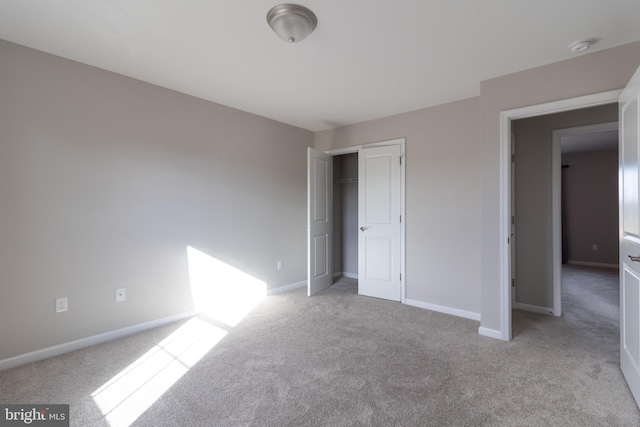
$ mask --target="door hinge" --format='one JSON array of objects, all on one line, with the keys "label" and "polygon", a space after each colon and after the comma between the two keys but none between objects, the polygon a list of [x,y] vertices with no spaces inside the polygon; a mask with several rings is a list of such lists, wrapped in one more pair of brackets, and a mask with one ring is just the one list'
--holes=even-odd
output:
[{"label": "door hinge", "polygon": [[400,281],[402,281],[402,273],[400,273]]},{"label": "door hinge", "polygon": [[515,161],[515,154],[511,154],[511,162],[514,163]]},{"label": "door hinge", "polygon": [[511,224],[514,225],[515,223],[515,216],[512,216],[511,219]]},{"label": "door hinge", "polygon": [[402,165],[402,156],[400,156],[399,159],[399,164]]},{"label": "door hinge", "polygon": [[512,287],[515,287],[515,278],[512,278]]},{"label": "door hinge", "polygon": [[400,223],[402,223],[402,215],[400,215]]}]

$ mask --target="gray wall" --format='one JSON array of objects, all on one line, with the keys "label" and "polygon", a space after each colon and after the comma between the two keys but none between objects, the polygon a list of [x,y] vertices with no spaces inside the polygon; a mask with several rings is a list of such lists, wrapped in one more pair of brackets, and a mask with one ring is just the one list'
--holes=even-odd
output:
[{"label": "gray wall", "polygon": [[[570,166],[564,170],[564,182],[566,206],[565,212],[566,220],[569,261],[601,264],[618,265],[618,229],[618,149],[608,150],[571,153],[562,155],[562,164]],[[597,251],[592,250],[595,243],[598,247]]]},{"label": "gray wall", "polygon": [[[187,273],[186,245],[192,245],[276,287],[304,280],[306,273],[305,227],[306,207],[306,147],[337,148],[402,137],[407,137],[407,298],[475,313],[481,312],[483,328],[501,331],[500,264],[500,111],[622,88],[640,64],[640,42],[586,55],[482,82],[479,97],[314,134],[309,132],[5,42],[0,42],[0,126],[2,138],[0,145],[0,282],[4,294],[0,300],[0,359],[189,310],[192,306]],[[69,313],[53,314],[55,297],[69,296]],[[115,287],[127,287],[127,302],[115,305],[112,300]],[[284,260],[284,270],[276,271],[276,259]]]},{"label": "gray wall", "polygon": [[406,137],[406,293],[407,299],[473,313],[480,313],[480,239],[481,173],[479,136],[479,97],[381,119],[319,132],[315,135],[315,147],[322,150],[352,146],[402,137]]},{"label": "gray wall", "polygon": [[640,41],[627,45],[579,56],[568,60],[536,68],[481,82],[481,147],[482,205],[481,227],[482,293],[481,291],[482,326],[487,331],[501,332],[501,289],[500,285],[501,265],[500,250],[504,237],[500,225],[500,158],[500,113],[506,110],[608,91],[623,88],[640,65]]},{"label": "gray wall", "polygon": [[[618,112],[617,104],[608,105],[512,121],[512,131],[515,135],[515,206],[516,228],[516,302],[549,309],[553,308],[552,207],[552,162],[553,130],[616,121]],[[613,239],[618,234],[614,230]]]},{"label": "gray wall", "polygon": [[[313,144],[313,133],[6,42],[0,41],[0,130],[0,288],[0,360],[77,339],[191,310],[193,305],[189,283],[186,248],[189,244],[263,281],[271,288],[306,280],[306,147]],[[55,314],[54,299],[68,296],[69,312]],[[127,302],[114,304],[114,288],[126,287]],[[276,268],[278,258],[284,261],[283,271]]]}]

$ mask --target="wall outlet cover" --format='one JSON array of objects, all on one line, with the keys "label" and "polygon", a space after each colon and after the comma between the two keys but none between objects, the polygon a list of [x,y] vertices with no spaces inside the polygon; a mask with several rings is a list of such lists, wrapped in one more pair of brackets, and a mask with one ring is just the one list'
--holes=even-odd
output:
[{"label": "wall outlet cover", "polygon": [[126,297],[125,288],[119,288],[115,290],[115,300],[116,302],[120,302],[125,301]]},{"label": "wall outlet cover", "polygon": [[56,313],[65,312],[68,310],[68,302],[67,297],[62,297],[64,298],[57,298],[56,301]]}]

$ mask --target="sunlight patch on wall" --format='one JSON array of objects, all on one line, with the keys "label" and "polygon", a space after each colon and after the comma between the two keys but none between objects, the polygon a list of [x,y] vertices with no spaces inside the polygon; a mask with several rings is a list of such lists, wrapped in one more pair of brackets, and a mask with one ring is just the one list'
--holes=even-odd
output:
[{"label": "sunlight patch on wall", "polygon": [[130,425],[142,414],[226,335],[226,331],[198,318],[192,318],[161,342],[94,392],[91,396],[104,415],[108,423],[113,427],[125,427]]},{"label": "sunlight patch on wall", "polygon": [[198,311],[212,318],[232,327],[236,325],[266,296],[266,283],[203,252],[189,246],[187,248],[189,271],[194,307]]}]

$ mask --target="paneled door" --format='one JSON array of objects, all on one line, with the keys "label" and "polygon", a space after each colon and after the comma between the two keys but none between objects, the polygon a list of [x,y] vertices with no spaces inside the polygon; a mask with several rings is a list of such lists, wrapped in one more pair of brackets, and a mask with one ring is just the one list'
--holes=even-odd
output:
[{"label": "paneled door", "polygon": [[323,152],[312,148],[308,148],[307,163],[307,184],[308,212],[307,216],[308,266],[307,270],[308,296],[313,295],[331,286],[333,278],[331,256],[332,243],[333,189],[333,175],[332,158]]},{"label": "paneled door", "polygon": [[621,317],[620,322],[620,345],[621,369],[636,401],[640,406],[640,226],[639,187],[640,132],[639,128],[640,118],[640,69],[638,69],[619,99],[619,140],[620,154],[619,171],[620,183],[620,281],[621,285],[620,300]]},{"label": "paneled door", "polygon": [[358,294],[398,301],[402,299],[401,275],[401,145],[390,145],[359,149],[358,170],[359,179],[358,190],[359,248],[358,255]]}]

